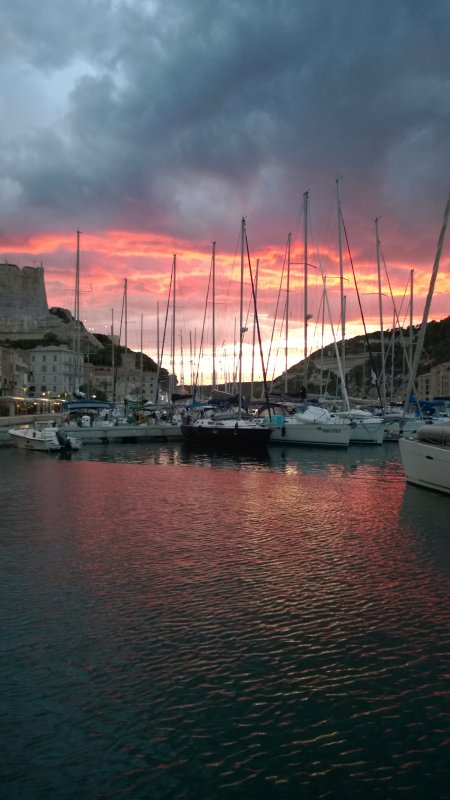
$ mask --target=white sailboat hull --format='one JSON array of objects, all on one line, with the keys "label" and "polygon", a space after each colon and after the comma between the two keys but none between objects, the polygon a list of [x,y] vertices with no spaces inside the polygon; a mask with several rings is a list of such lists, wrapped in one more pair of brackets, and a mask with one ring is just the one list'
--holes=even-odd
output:
[{"label": "white sailboat hull", "polygon": [[379,445],[383,444],[385,433],[385,424],[382,418],[378,419],[369,415],[365,416],[351,411],[338,413],[335,415],[343,421],[349,422],[352,426],[350,437],[350,444],[364,444]]},{"label": "white sailboat hull", "polygon": [[384,422],[376,423],[370,423],[362,421],[357,421],[355,427],[352,428],[350,439],[350,443],[361,444],[366,444],[381,445],[384,440]]},{"label": "white sailboat hull", "polygon": [[272,435],[270,440],[271,444],[285,444],[319,446],[330,447],[348,447],[350,437],[351,429],[349,425],[303,422],[292,421],[287,419],[281,424],[275,424],[272,431]]},{"label": "white sailboat hull", "polygon": [[442,445],[416,439],[400,438],[399,442],[400,454],[407,483],[413,484],[444,493],[450,494],[450,446]]}]

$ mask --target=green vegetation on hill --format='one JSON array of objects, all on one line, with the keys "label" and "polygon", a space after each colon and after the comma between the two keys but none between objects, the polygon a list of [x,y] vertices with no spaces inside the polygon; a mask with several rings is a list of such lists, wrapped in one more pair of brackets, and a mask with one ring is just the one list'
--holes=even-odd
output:
[{"label": "green vegetation on hill", "polygon": [[[373,395],[375,390],[372,378],[372,369],[378,377],[381,372],[381,331],[369,332],[367,337],[363,334],[346,340],[345,345],[346,358],[360,357],[361,363],[347,371],[347,384],[349,393],[362,396]],[[392,330],[384,330],[385,367],[387,382],[394,380],[394,391],[400,393],[405,383],[408,370],[408,358],[405,354],[405,349],[409,353],[410,329],[395,330],[395,337]],[[417,375],[427,373],[431,367],[450,361],[450,317],[440,321],[430,321],[427,325],[423,351]],[[308,378],[308,386],[310,393],[319,392],[321,387],[319,366],[322,354],[326,360],[334,357],[334,345],[329,345],[312,353],[309,359]],[[298,394],[303,382],[304,361],[302,360],[288,369],[288,390],[290,394]],[[335,393],[339,382],[334,371],[330,371],[326,377],[326,390],[331,394]],[[274,380],[272,390],[281,394],[284,390],[284,373]],[[413,330],[413,341],[415,346],[421,325],[416,325]],[[341,342],[338,342],[339,355],[341,353]],[[392,365],[392,351],[394,351],[394,357]]]}]

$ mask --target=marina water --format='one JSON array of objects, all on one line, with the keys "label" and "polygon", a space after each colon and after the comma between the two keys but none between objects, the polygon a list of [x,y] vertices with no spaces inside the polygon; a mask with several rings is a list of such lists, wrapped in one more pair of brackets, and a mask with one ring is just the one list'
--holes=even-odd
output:
[{"label": "marina water", "polygon": [[2,701],[0,796],[5,800],[98,799],[107,798],[213,800],[217,798],[450,798],[450,498],[405,485],[396,444],[337,452],[272,447],[259,459],[187,451],[183,444],[84,448],[70,460],[10,449],[0,450],[1,485]]}]

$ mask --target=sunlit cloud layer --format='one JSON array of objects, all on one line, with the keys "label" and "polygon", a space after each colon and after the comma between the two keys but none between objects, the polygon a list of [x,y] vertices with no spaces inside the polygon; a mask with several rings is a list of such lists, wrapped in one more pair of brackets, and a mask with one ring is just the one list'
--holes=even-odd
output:
[{"label": "sunlit cloud layer", "polygon": [[[43,263],[49,304],[73,308],[76,230],[81,232],[81,316],[89,328],[105,333],[120,318],[125,277],[128,290],[128,345],[138,348],[142,326],[145,351],[153,355],[162,335],[174,254],[177,262],[177,340],[185,352],[210,336],[211,294],[206,305],[213,240],[216,244],[217,272],[216,298],[217,338],[222,349],[234,349],[239,314],[240,222],[246,218],[252,269],[258,272],[258,310],[266,353],[271,337],[285,357],[286,237],[293,235],[289,309],[289,362],[294,363],[303,356],[304,315],[304,233],[303,192],[309,191],[308,248],[308,301],[310,345],[321,346],[323,274],[326,278],[336,335],[340,336],[340,313],[336,178],[339,185],[345,229],[343,252],[348,336],[362,331],[352,263],[366,322],[371,329],[379,327],[375,218],[379,218],[384,322],[391,328],[395,316],[408,325],[410,272],[414,269],[414,321],[420,321],[450,183],[450,52],[448,46],[450,8],[446,0],[400,0],[357,3],[353,0],[271,1],[159,0],[79,0],[71,4],[42,0],[37,15],[32,0],[0,1],[2,15],[0,193],[0,256],[21,266]],[[449,315],[449,248],[445,246],[431,314],[436,319]],[[332,338],[329,318],[324,320],[326,342]],[[245,308],[249,309],[249,277],[246,273]],[[246,336],[246,354],[251,345],[253,321]]]}]

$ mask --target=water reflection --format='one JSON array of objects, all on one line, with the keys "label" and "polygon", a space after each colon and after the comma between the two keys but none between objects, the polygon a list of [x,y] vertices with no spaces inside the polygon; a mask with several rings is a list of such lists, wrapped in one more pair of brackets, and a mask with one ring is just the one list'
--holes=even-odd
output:
[{"label": "water reflection", "polygon": [[398,474],[399,466],[398,450],[393,452],[389,448],[366,446],[352,446],[344,450],[334,449],[274,446],[270,448],[272,469],[291,474],[308,474],[326,477],[333,476],[343,476],[356,474],[362,469],[365,473],[370,470],[391,474],[394,478]]},{"label": "water reflection", "polygon": [[420,551],[425,551],[427,558],[431,558],[442,565],[450,566],[450,528],[449,524],[450,502],[450,497],[442,494],[408,484],[403,494],[400,516],[400,524],[414,536],[414,541]]},{"label": "water reflection", "polygon": [[395,448],[351,448],[345,452],[273,447],[256,460],[233,454],[195,452],[181,445],[88,447],[65,463],[42,454],[0,453],[0,484],[3,604],[8,608],[2,678],[4,705],[4,762],[9,768],[5,798],[92,797],[181,798],[282,798],[448,797],[450,574],[449,499],[405,486]]},{"label": "water reflection", "polygon": [[270,446],[265,450],[249,455],[231,451],[204,449],[181,442],[175,443],[108,445],[86,445],[73,458],[78,460],[161,465],[187,465],[223,469],[250,470],[280,472],[292,475],[315,475],[319,477],[342,477],[361,474],[367,475],[369,472],[380,473],[393,479],[403,480],[403,474],[399,459],[398,448],[387,447],[353,446],[345,450],[317,448]]}]

